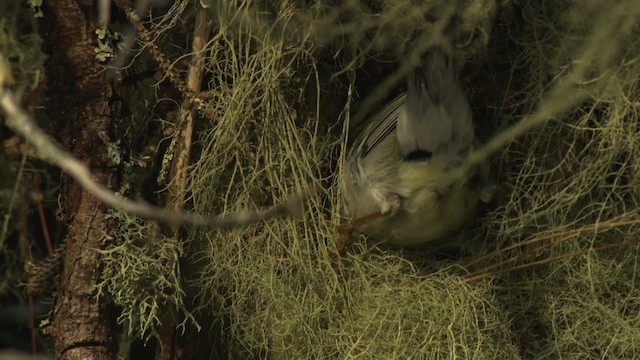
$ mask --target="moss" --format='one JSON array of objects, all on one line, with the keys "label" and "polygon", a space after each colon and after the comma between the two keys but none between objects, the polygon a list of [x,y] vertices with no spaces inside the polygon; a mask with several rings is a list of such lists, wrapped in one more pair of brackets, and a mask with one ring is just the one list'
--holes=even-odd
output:
[{"label": "moss", "polygon": [[[231,355],[279,358],[538,358],[542,357],[635,358],[638,352],[638,289],[636,277],[638,218],[639,169],[638,90],[640,47],[636,17],[640,7],[631,1],[615,4],[524,1],[466,2],[458,16],[460,32],[456,42],[479,133],[490,139],[502,139],[493,160],[501,195],[482,217],[459,235],[478,245],[462,258],[441,258],[430,252],[382,248],[359,238],[341,260],[337,257],[338,236],[332,224],[339,223],[340,196],[336,186],[345,151],[348,125],[376,107],[376,101],[352,111],[359,95],[376,94],[378,90],[357,86],[362,78],[377,74],[375,60],[400,61],[382,86],[382,93],[396,92],[402,78],[405,54],[420,50],[414,39],[440,42],[438,28],[423,22],[422,13],[446,14],[452,7],[417,8],[409,2],[395,1],[352,5],[242,3],[211,8],[217,26],[208,50],[209,88],[217,93],[206,104],[216,115],[216,123],[199,124],[197,153],[189,174],[192,210],[205,214],[223,214],[272,206],[318,182],[324,185],[322,193],[310,201],[302,219],[284,219],[230,231],[189,230],[187,248],[167,238],[154,249],[128,248],[119,255],[133,262],[111,262],[109,266],[133,266],[150,253],[175,260],[185,251],[191,264],[186,275],[198,294],[198,317],[207,319],[224,335],[210,340],[223,343]],[[137,283],[126,275],[139,273],[135,268],[109,272],[107,278],[120,276],[108,290],[117,296]],[[139,300],[121,300],[125,307],[122,318],[144,334],[153,316],[137,321],[128,309],[141,309]],[[181,292],[177,272],[151,268],[144,271],[170,280],[174,295]],[[126,239],[141,232],[123,229],[115,238]]]}]

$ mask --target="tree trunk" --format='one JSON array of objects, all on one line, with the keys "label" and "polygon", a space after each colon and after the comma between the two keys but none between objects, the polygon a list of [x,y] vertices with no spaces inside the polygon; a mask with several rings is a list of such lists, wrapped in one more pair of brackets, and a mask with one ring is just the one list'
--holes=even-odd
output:
[{"label": "tree trunk", "polygon": [[[97,15],[95,1],[58,0],[45,3],[40,32],[44,41],[43,47],[49,58],[47,65],[47,77],[46,112],[52,120],[51,132],[62,145],[89,166],[95,180],[113,189],[117,180],[108,162],[107,150],[110,139],[109,130],[113,114],[110,103],[112,91],[95,58]],[[55,306],[49,331],[55,342],[56,358],[69,359],[112,359],[114,353],[112,344],[111,321],[104,306],[97,301],[95,288],[100,274],[101,258],[98,252],[109,230],[105,217],[105,207],[92,196],[86,192],[70,177],[62,174],[60,203],[63,219],[69,226],[63,272],[59,280]]]}]

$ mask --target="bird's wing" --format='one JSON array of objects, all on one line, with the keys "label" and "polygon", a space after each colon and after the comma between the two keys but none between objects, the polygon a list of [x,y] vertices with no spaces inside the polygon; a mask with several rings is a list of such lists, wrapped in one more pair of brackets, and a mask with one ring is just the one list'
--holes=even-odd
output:
[{"label": "bird's wing", "polygon": [[405,94],[402,94],[397,97],[371,119],[369,126],[364,131],[361,137],[356,142],[357,145],[355,150],[357,158],[363,158],[383,141],[387,137],[391,135],[396,129],[399,116],[402,111],[405,100]]}]

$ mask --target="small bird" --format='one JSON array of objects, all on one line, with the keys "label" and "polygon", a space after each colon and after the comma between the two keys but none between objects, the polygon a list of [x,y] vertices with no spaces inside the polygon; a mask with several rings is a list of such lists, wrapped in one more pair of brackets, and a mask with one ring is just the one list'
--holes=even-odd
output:
[{"label": "small bird", "polygon": [[441,48],[435,48],[425,54],[420,65],[408,76],[406,93],[399,96],[371,119],[370,123],[358,137],[348,155],[341,180],[346,215],[352,219],[370,219],[357,226],[357,231],[378,240],[400,246],[418,246],[443,237],[456,230],[474,214],[479,200],[489,202],[493,194],[493,188],[488,179],[488,167],[464,172],[462,176],[452,171],[464,163],[469,153],[473,151],[474,129],[469,101],[456,77],[452,61]]}]

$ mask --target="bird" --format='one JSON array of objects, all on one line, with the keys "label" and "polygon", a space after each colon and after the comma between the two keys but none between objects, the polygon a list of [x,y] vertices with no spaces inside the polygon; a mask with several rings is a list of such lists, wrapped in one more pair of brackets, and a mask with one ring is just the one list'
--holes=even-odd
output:
[{"label": "bird", "polygon": [[342,168],[341,185],[344,207],[343,214],[353,220],[362,219],[355,230],[367,236],[392,245],[411,247],[421,246],[446,236],[458,229],[475,214],[479,201],[490,202],[495,188],[489,179],[487,164],[462,172],[454,171],[463,165],[468,156],[475,148],[474,128],[469,100],[456,76],[452,58],[441,46],[431,49],[422,56],[420,65],[414,68],[407,77],[407,91],[396,98],[370,119],[369,123],[356,139],[346,157],[346,162]]}]

